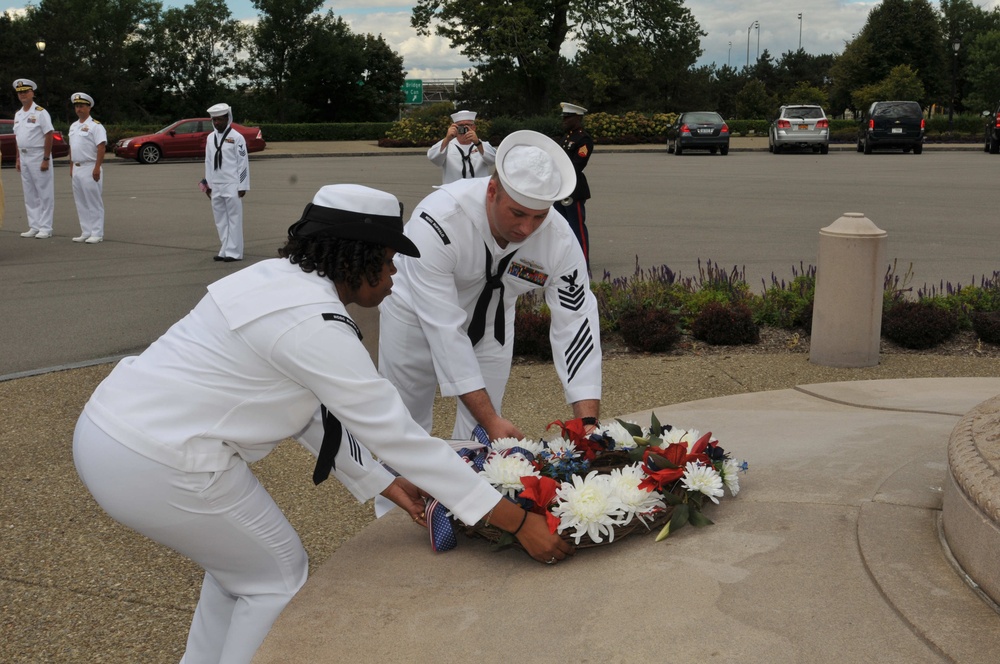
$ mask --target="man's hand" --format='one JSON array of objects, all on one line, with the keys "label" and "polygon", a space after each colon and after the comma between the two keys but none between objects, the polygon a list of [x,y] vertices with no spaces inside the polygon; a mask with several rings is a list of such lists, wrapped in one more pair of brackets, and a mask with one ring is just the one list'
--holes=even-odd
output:
[{"label": "man's hand", "polygon": [[93,171],[92,175],[93,179],[95,182],[99,182],[101,177],[101,168],[100,166],[96,166]]},{"label": "man's hand", "polygon": [[40,169],[43,173],[44,172],[49,170],[49,163],[50,163],[48,159],[44,159],[42,160]]},{"label": "man's hand", "polygon": [[243,198],[245,196],[246,192],[246,190],[240,190],[242,191],[238,191],[238,194],[239,198]]},{"label": "man's hand", "polygon": [[491,421],[489,425],[483,425],[491,441],[501,438],[506,438],[511,437],[521,439],[525,437],[521,430],[509,420],[498,416],[495,420]]},{"label": "man's hand", "polygon": [[427,495],[409,481],[402,477],[397,477],[386,489],[381,492],[382,496],[390,500],[409,514],[414,522],[423,527],[427,526],[424,510],[424,497]]}]

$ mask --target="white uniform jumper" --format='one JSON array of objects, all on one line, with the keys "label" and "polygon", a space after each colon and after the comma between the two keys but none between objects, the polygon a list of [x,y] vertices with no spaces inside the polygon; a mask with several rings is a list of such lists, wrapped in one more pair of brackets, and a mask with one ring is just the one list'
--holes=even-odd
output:
[{"label": "white uniform jumper", "polygon": [[81,478],[102,507],[116,520],[194,560],[207,571],[182,663],[248,663],[280,612],[307,579],[307,557],[297,534],[246,465],[267,455],[281,440],[291,435],[316,455],[324,437],[318,409],[322,402],[344,425],[334,473],[361,502],[371,498],[389,486],[394,477],[374,461],[360,439],[396,470],[435,496],[466,523],[475,523],[497,503],[501,496],[442,441],[430,438],[409,416],[393,385],[379,376],[332,282],[280,258],[261,262],[214,283],[198,305],[139,356],[124,359],[96,390],[82,413],[74,439],[74,458]]},{"label": "white uniform jumper", "polygon": [[[208,135],[206,142],[205,165],[205,178],[212,191],[211,197],[213,213],[221,244],[219,256],[237,259],[243,259],[243,205],[238,191],[248,191],[250,187],[250,177],[248,155],[245,139],[229,123],[224,132],[214,131]],[[221,151],[221,161],[217,156]]]},{"label": "white uniform jumper", "polygon": [[[442,186],[419,204],[403,231],[420,249],[420,259],[397,256],[392,294],[380,305],[379,371],[397,386],[412,416],[429,432],[432,426],[434,395],[439,384],[442,396],[455,396],[486,388],[496,412],[501,413],[501,403],[511,366],[516,298],[527,292],[541,288],[552,317],[550,333],[555,366],[569,403],[587,399],[601,399],[601,355],[597,301],[589,287],[588,273],[582,251],[564,220],[552,210],[537,231],[523,241],[500,248],[490,233],[484,205],[489,179],[475,179]],[[459,401],[453,439],[468,439],[477,422]],[[478,303],[485,313],[479,342],[469,339],[479,335],[472,322]],[[488,253],[491,276],[501,271],[503,276],[485,292]]]},{"label": "white uniform jumper", "polygon": [[483,154],[480,154],[479,148],[473,145],[463,146],[453,139],[444,151],[440,151],[443,139],[432,146],[427,153],[428,159],[437,166],[442,167],[442,184],[447,184],[462,179],[487,177],[491,175],[490,167],[494,166],[496,158],[496,149],[488,142],[482,141]]},{"label": "white uniform jumper", "polygon": [[54,174],[52,165],[45,171],[40,170],[44,155],[45,135],[54,130],[49,113],[40,106],[33,104],[28,110],[20,109],[15,113],[13,128],[18,147],[25,206],[29,229],[42,233],[51,233],[53,228],[54,204]]},{"label": "white uniform jumper", "polygon": [[97,161],[98,147],[101,143],[107,144],[107,136],[104,126],[89,116],[86,121],[77,121],[72,124],[69,130],[70,153],[73,166],[72,180],[74,197],[82,231],[81,235],[86,238],[92,237],[104,238],[103,169],[102,167],[99,181],[93,179],[93,171]]}]

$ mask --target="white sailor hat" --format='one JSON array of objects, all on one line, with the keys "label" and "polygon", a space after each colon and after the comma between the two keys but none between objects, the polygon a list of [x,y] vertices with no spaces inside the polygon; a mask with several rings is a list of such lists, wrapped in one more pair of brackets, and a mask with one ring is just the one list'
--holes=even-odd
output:
[{"label": "white sailor hat", "polygon": [[420,253],[416,246],[403,232],[402,206],[396,197],[386,192],[355,184],[336,184],[323,186],[306,207],[300,219],[288,229],[289,239],[323,235],[330,237],[358,240],[386,246],[408,256],[419,257]]},{"label": "white sailor hat", "polygon": [[581,116],[587,114],[587,109],[577,105],[565,102],[560,103],[563,115],[579,115]]},{"label": "white sailor hat", "polygon": [[519,204],[529,209],[540,210],[550,207],[553,203],[569,197],[576,187],[576,171],[565,151],[551,139],[537,132],[525,130],[510,133],[501,143],[496,152],[496,171],[505,191]]},{"label": "white sailor hat", "polygon": [[220,103],[214,105],[207,109],[207,113],[212,117],[216,117],[224,115],[228,115],[231,111],[231,107],[225,103]]},{"label": "white sailor hat", "polygon": [[34,81],[27,79],[16,79],[13,84],[14,89],[18,92],[21,92],[29,90],[36,90],[37,86]]},{"label": "white sailor hat", "polygon": [[74,104],[80,103],[84,103],[92,107],[94,106],[94,102],[93,98],[89,95],[85,93],[81,92],[75,92],[71,97],[71,103]]},{"label": "white sailor hat", "polygon": [[466,110],[460,110],[450,116],[453,122],[457,123],[461,121],[475,121],[477,116],[477,112]]}]

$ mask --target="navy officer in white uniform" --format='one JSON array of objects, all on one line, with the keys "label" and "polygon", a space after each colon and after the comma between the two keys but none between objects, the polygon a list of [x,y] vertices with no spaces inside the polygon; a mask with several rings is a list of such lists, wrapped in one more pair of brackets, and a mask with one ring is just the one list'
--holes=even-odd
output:
[{"label": "navy officer in white uniform", "polygon": [[206,194],[211,200],[214,218],[221,245],[219,253],[213,260],[229,262],[242,260],[244,248],[243,231],[243,198],[250,187],[250,175],[247,146],[244,137],[232,127],[232,109],[227,103],[212,105],[208,110],[214,129],[206,138],[205,167]]},{"label": "navy officer in white uniform", "polygon": [[89,94],[78,92],[72,95],[70,99],[78,118],[69,128],[70,170],[74,197],[81,228],[81,235],[73,238],[74,242],[93,244],[102,242],[104,237],[103,166],[107,143],[107,136],[104,126],[90,115],[95,101]]},{"label": "navy officer in white uniform", "polygon": [[[417,488],[434,496],[467,524],[483,519],[513,534],[536,561],[552,564],[572,553],[574,548],[549,531],[543,515],[530,514],[500,495],[441,440],[429,437],[409,416],[395,388],[378,374],[346,305],[375,306],[391,291],[395,252],[416,258],[419,251],[402,232],[401,206],[393,195],[356,185],[331,185],[321,188],[288,233],[280,258],[265,260],[211,284],[200,303],[139,356],[123,359],[91,396],[76,426],[73,449],[78,474],[101,506],[112,518],[192,559],[206,571],[182,664],[249,663],[279,613],[306,581],[307,555],[296,533],[247,465],[267,455],[283,439],[291,435],[318,457],[313,482],[322,482],[332,471],[361,502],[380,494],[403,507],[415,521],[424,526],[423,502]],[[394,476],[372,459],[365,445],[405,478]],[[336,647],[336,633],[330,633],[331,649]]]},{"label": "navy officer in white uniform", "polygon": [[442,183],[447,184],[457,180],[490,176],[490,167],[496,163],[496,149],[487,141],[481,140],[476,132],[476,111],[460,110],[450,116],[452,121],[444,138],[430,147],[427,153],[428,159],[442,170]]},{"label": "navy officer in white uniform", "polygon": [[551,313],[550,336],[555,366],[575,415],[591,430],[599,414],[601,387],[601,353],[597,304],[589,283],[587,267],[581,248],[565,221],[551,206],[571,194],[576,184],[575,170],[566,153],[552,140],[534,131],[517,131],[505,138],[497,151],[496,172],[491,178],[458,181],[438,188],[417,206],[404,231],[420,250],[421,260],[401,258],[393,294],[380,306],[379,370],[398,388],[412,416],[430,433],[436,387],[444,397],[459,397],[458,416],[451,437],[468,440],[478,422],[492,439],[523,435],[516,425],[500,416],[502,399],[511,367],[516,298],[529,291],[541,290]]},{"label": "navy officer in white uniform", "polygon": [[20,172],[23,188],[24,201],[29,229],[21,233],[21,237],[43,239],[51,238],[53,228],[54,204],[54,178],[51,166],[51,157],[54,128],[48,111],[34,103],[34,93],[38,86],[30,79],[16,79],[13,84],[22,108],[15,113],[13,129],[17,141],[16,170]]}]

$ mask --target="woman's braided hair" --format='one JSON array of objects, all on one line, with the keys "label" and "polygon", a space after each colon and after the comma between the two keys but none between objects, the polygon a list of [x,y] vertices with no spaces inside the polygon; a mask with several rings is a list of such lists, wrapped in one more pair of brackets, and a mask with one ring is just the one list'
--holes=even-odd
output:
[{"label": "woman's braided hair", "polygon": [[372,286],[378,285],[384,265],[386,249],[383,245],[357,240],[346,239],[320,235],[311,236],[290,238],[279,251],[280,256],[299,266],[305,272],[315,272],[318,276],[327,278],[336,283],[342,283],[353,290],[361,288],[363,277]]}]

